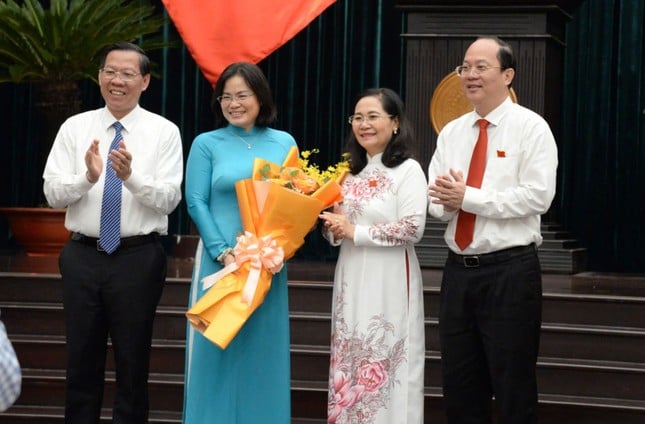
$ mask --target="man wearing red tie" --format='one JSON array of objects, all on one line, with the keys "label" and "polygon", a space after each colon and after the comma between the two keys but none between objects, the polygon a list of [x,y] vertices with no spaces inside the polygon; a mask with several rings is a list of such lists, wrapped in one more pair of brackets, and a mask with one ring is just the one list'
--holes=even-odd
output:
[{"label": "man wearing red tie", "polygon": [[496,37],[481,37],[471,44],[465,54],[463,62],[456,70],[463,90],[474,110],[447,124],[440,133],[428,173],[430,202],[429,214],[448,222],[444,238],[450,249],[443,273],[439,318],[444,402],[448,423],[491,423],[491,400],[494,395],[499,423],[537,423],[537,398],[536,367],[540,335],[542,298],[541,271],[536,248],[541,244],[540,218],[549,208],[555,193],[557,161],[557,147],[552,133],[544,118],[512,101],[509,96],[516,65],[511,46]]}]

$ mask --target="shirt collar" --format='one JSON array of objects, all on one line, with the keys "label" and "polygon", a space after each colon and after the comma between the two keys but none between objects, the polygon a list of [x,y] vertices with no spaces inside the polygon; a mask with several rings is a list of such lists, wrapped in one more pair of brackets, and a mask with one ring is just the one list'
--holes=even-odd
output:
[{"label": "shirt collar", "polygon": [[248,133],[245,128],[237,126],[234,125],[229,123],[227,126],[228,130],[230,131],[234,134],[241,137],[249,136],[253,136],[257,135],[261,132],[263,128],[262,127],[258,127],[254,125]]},{"label": "shirt collar", "polygon": [[101,119],[104,128],[109,129],[114,123],[114,122],[118,121],[122,124],[124,129],[129,132],[134,125],[140,115],[141,115],[142,111],[141,107],[137,104],[134,109],[121,119],[116,119],[112,114],[107,107],[108,106],[104,107],[103,112]]},{"label": "shirt collar", "polygon": [[366,153],[367,161],[368,164],[377,164],[382,163],[382,160],[383,152],[381,152],[374,155],[375,156],[370,156],[370,155]]},{"label": "shirt collar", "polygon": [[484,117],[479,116],[474,110],[472,113],[472,121],[471,125],[476,127],[478,119],[486,119],[490,124],[494,126],[498,126],[503,117],[506,113],[512,106],[513,103],[509,95],[503,102]]}]

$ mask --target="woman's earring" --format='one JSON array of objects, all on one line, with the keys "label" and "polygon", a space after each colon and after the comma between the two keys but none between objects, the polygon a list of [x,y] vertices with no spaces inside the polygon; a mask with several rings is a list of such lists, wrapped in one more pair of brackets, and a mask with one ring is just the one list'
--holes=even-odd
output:
[{"label": "woman's earring", "polygon": [[395,135],[398,134],[398,128],[395,128],[393,131],[393,132]]}]

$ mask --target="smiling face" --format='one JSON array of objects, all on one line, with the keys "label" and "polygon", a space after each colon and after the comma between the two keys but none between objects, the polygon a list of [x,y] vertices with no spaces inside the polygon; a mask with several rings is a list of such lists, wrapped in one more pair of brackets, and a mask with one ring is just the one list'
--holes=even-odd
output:
[{"label": "smiling face", "polygon": [[[108,78],[103,72],[99,72],[99,80],[100,90],[107,107],[115,118],[121,119],[136,107],[139,101],[142,92],[146,90],[149,84],[150,78],[150,74],[144,75],[140,75],[140,56],[138,52],[125,50],[112,50],[106,57],[103,69],[108,69],[120,73],[112,79]],[[133,73],[137,75],[130,81],[125,81],[120,77],[124,73]]]},{"label": "smiling face", "polygon": [[[497,55],[500,47],[494,39],[480,39],[471,44],[465,54],[463,64],[472,70],[461,75],[461,85],[466,97],[480,116],[484,117],[503,102],[509,94],[508,87],[514,76],[514,70],[510,68],[502,70]],[[489,68],[480,72],[476,72],[477,66]]]},{"label": "smiling face", "polygon": [[383,152],[391,139],[395,129],[399,126],[398,118],[392,118],[384,109],[380,98],[375,96],[368,96],[360,99],[357,103],[354,110],[354,117],[360,117],[363,119],[354,119],[352,123],[352,130],[355,137],[359,144],[366,150],[370,157]]},{"label": "smiling face", "polygon": [[246,129],[247,133],[254,126],[260,112],[260,105],[258,100],[253,91],[242,76],[236,74],[227,80],[224,85],[222,93],[222,97],[228,98],[229,100],[220,102],[223,116],[230,124]]}]

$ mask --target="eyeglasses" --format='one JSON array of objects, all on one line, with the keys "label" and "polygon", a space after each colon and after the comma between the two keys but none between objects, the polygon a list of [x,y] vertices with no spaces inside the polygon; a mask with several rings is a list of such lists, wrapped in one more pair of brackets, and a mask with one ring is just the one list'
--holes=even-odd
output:
[{"label": "eyeglasses", "polygon": [[467,65],[461,65],[456,67],[455,70],[458,76],[462,77],[471,72],[476,75],[480,75],[484,72],[494,68],[503,69],[502,67],[498,66],[491,66],[482,64],[482,65],[473,66]]},{"label": "eyeglasses", "polygon": [[225,105],[229,104],[234,101],[241,102],[239,103],[244,102],[254,95],[254,93],[249,93],[243,92],[236,95],[230,95],[224,94],[226,95],[218,96],[216,99],[221,105]]},{"label": "eyeglasses", "polygon": [[140,73],[135,72],[130,70],[118,71],[111,69],[104,68],[99,70],[103,76],[107,80],[111,80],[118,76],[123,81],[129,82],[134,80]]},{"label": "eyeglasses", "polygon": [[370,114],[365,117],[363,115],[359,115],[355,114],[348,117],[348,123],[351,124],[360,125],[366,122],[372,124],[380,119],[390,119],[394,116],[390,115]]}]

